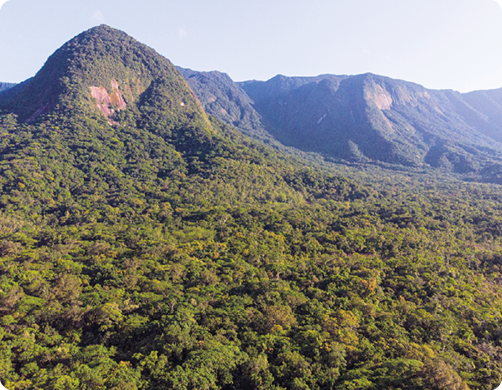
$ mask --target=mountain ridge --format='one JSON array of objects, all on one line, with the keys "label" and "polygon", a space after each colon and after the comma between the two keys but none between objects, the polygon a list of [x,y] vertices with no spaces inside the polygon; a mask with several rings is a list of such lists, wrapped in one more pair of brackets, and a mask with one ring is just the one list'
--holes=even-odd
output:
[{"label": "mountain ridge", "polygon": [[[431,90],[417,84],[368,73],[354,76],[325,74],[313,77],[289,77],[278,75],[267,81],[252,80],[236,83],[226,74],[219,72],[199,72],[178,67],[178,71],[184,76],[205,111],[226,123],[238,128],[244,133],[279,148],[283,145],[305,152],[318,153],[329,161],[342,162],[395,164],[412,167],[428,166],[474,176],[481,180],[487,169],[491,172],[489,180],[498,180],[499,173],[493,176],[502,160],[502,90],[474,91],[464,94],[450,90]],[[80,66],[85,62],[84,54],[78,58],[78,49],[62,46],[48,61],[38,78],[59,79],[59,85],[49,82],[38,91],[31,90],[32,78],[18,85],[6,84],[0,95],[0,108],[16,111],[8,102],[15,100],[19,106],[17,110],[21,120],[33,120],[39,115],[49,111],[61,102],[48,101],[44,96],[55,96],[55,91],[73,88],[64,84],[65,75],[48,74],[52,59],[72,50],[74,57],[68,59]],[[152,75],[143,75],[143,81],[131,74],[124,74],[119,65],[110,67],[112,80],[99,80],[99,74],[83,78],[89,80],[94,77],[93,92],[104,115],[113,123],[109,116],[132,103],[152,80]],[[124,34],[121,48],[130,44]],[[209,124],[203,113],[199,113],[202,120]]]},{"label": "mountain ridge", "polygon": [[[262,134],[267,134],[283,144],[308,152],[316,152],[336,161],[395,164],[413,167],[426,166],[451,170],[456,173],[477,175],[479,180],[483,180],[483,167],[499,165],[502,160],[502,121],[502,90],[476,91],[464,94],[451,90],[430,90],[418,84],[367,73],[353,76],[322,75],[315,77],[288,77],[279,75],[267,81],[246,81],[233,84],[250,97],[245,110],[259,118],[254,127]],[[200,85],[190,84],[196,94],[200,93]],[[225,116],[214,113],[221,120],[230,123]],[[212,89],[218,90],[218,83],[216,79]],[[491,176],[488,180],[500,180]],[[228,79],[225,88],[230,88]],[[255,136],[252,131],[246,130],[251,135]],[[241,128],[240,123],[232,123]]]},{"label": "mountain ridge", "polygon": [[[120,195],[115,199],[103,197],[106,192],[104,187],[92,202],[101,218],[107,219],[104,209],[122,204],[129,209],[132,194],[120,193],[122,187],[128,187],[143,204],[156,203],[167,196],[162,194],[161,184],[179,189],[180,183],[193,180],[192,186],[202,195],[208,191],[200,187],[210,179],[219,184],[231,171],[229,167],[236,166],[247,174],[235,182],[243,189],[250,185],[241,181],[248,175],[256,175],[255,170],[263,170],[260,182],[242,193],[261,193],[250,200],[265,197],[297,202],[305,196],[293,185],[293,171],[302,177],[305,166],[297,160],[293,169],[290,161],[259,143],[246,138],[236,130],[208,116],[185,80],[169,60],[120,31],[104,25],[83,32],[66,43],[51,56],[35,76],[1,93],[0,98],[1,123],[6,130],[5,141],[0,158],[7,161],[11,148],[25,157],[19,158],[29,169],[21,174],[16,165],[15,171],[24,178],[22,196],[27,196],[30,204],[38,204],[39,213],[49,213],[48,204],[32,198],[30,194],[43,193],[47,196],[57,198],[58,186],[39,177],[28,155],[59,156],[59,150],[66,150],[60,157],[60,166],[66,166],[66,175],[74,177],[74,183],[66,183],[68,194],[75,210],[82,208],[81,199],[89,197],[96,181]],[[4,175],[4,193],[18,200],[16,176],[11,176],[10,163],[2,167]],[[235,201],[242,196],[230,182],[228,186],[227,201]],[[320,180],[346,181],[331,174]],[[37,169],[52,170],[46,160]],[[281,167],[276,175],[268,169],[270,165]],[[149,201],[144,188],[149,188],[154,197]],[[94,167],[100,165],[101,177],[95,176]],[[205,194],[209,199],[221,196],[217,194]],[[23,143],[15,143],[16,133]],[[171,179],[178,176],[184,179],[179,182]],[[16,208],[15,202],[7,202],[8,206]],[[55,209],[56,215],[64,211]]]}]

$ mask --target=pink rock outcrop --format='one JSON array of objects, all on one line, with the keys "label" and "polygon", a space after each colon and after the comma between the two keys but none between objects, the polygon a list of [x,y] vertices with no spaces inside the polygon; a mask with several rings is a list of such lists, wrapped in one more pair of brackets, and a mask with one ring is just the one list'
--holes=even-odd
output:
[{"label": "pink rock outcrop", "polygon": [[109,120],[109,124],[117,124],[109,118],[114,114],[115,110],[119,111],[126,109],[127,105],[119,89],[118,81],[112,79],[111,84],[113,91],[110,95],[104,87],[91,86],[91,96],[96,99],[98,103],[97,107]]}]

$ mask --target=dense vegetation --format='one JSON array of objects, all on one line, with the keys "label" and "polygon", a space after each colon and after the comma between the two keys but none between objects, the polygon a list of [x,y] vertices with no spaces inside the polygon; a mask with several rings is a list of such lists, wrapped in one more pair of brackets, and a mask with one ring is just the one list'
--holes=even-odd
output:
[{"label": "dense vegetation", "polygon": [[262,122],[262,116],[253,108],[253,102],[242,88],[241,88],[226,74],[217,71],[205,72],[199,72],[188,69],[177,67],[182,76],[186,79],[192,89],[197,96],[206,113],[213,116],[223,122],[237,128],[244,134],[261,141],[276,150],[319,164],[323,164],[325,160],[321,154],[312,152],[306,152],[296,148],[287,146],[277,140],[265,127]]},{"label": "dense vegetation", "polygon": [[287,77],[279,75],[267,81],[250,81],[235,83],[227,76],[217,72],[200,72],[181,70],[206,110],[226,123],[236,126],[250,136],[264,140],[279,150],[285,145],[307,152],[321,154],[327,161],[385,165],[447,170],[465,180],[485,182],[502,183],[502,90],[480,91],[463,94],[452,91],[429,90],[419,85],[370,74],[351,76],[322,75],[315,77]]},{"label": "dense vegetation", "polygon": [[245,134],[259,139],[271,141],[273,138],[265,130],[261,123],[261,117],[252,106],[253,102],[245,92],[226,74],[217,71],[207,72],[199,72],[188,69],[177,67],[177,69],[187,81],[192,89],[196,93],[199,100],[207,113],[239,129]]},{"label": "dense vegetation", "polygon": [[[61,51],[51,69],[61,62],[68,65],[50,76],[44,69],[27,85],[36,92],[70,73],[64,92],[47,98],[58,104],[34,117],[29,105],[21,105],[17,99],[30,99],[21,88],[6,97],[0,119],[0,377],[7,389],[494,389],[502,380],[502,255],[501,246],[502,200],[498,186],[457,182],[447,177],[384,171],[363,172],[347,167],[313,168],[248,138],[232,128],[206,116],[184,82],[168,62],[115,30],[102,26],[82,34],[66,46],[81,49]],[[131,58],[143,70],[142,93],[124,94],[128,107],[106,119],[90,97],[90,86],[110,87],[112,78],[126,91],[133,67],[117,68],[118,58]],[[90,48],[107,47],[109,55]],[[110,51],[123,47],[122,57]],[[143,50],[150,55],[138,60]]]}]

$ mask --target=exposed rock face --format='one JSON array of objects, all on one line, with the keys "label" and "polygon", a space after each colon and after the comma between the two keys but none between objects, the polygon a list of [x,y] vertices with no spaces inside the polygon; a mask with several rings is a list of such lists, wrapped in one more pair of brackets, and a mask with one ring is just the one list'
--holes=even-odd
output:
[{"label": "exposed rock face", "polygon": [[126,108],[126,104],[119,89],[119,87],[117,81],[113,79],[111,82],[112,86],[114,90],[112,94],[110,96],[112,103],[116,105],[119,110],[122,110]]},{"label": "exposed rock face", "polygon": [[125,101],[119,88],[118,82],[114,79],[110,82],[113,89],[113,91],[110,95],[104,87],[91,86],[91,96],[98,101],[97,108],[108,118],[110,125],[115,123],[111,118],[115,112],[126,109],[127,105]]},{"label": "exposed rock face", "polygon": [[378,84],[373,91],[366,91],[366,100],[372,100],[380,110],[390,110],[393,102],[392,98],[389,92],[387,91]]}]

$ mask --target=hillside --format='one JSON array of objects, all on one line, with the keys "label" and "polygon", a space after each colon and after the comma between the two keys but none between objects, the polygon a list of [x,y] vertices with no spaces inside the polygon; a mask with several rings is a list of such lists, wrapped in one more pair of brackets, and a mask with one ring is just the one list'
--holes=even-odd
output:
[{"label": "hillside", "polygon": [[209,72],[198,72],[178,67],[176,68],[188,82],[193,90],[197,92],[198,97],[206,112],[229,124],[238,128],[245,134],[259,138],[271,137],[265,132],[261,122],[261,118],[252,106],[252,101],[244,91],[226,74],[217,71]]},{"label": "hillside", "polygon": [[[34,77],[0,94],[0,377],[7,389],[275,389],[492,389],[502,381],[502,284],[500,279],[502,252],[502,198],[497,186],[465,183],[438,175],[356,170],[348,167],[321,168],[277,151],[208,115],[202,108],[206,98],[197,99],[179,72],[168,60],[123,32],[101,25],[77,36],[57,50]],[[309,79],[279,81],[281,94],[312,86]],[[242,91],[231,88],[220,95],[210,80],[207,95],[224,100]],[[313,83],[328,89],[346,79],[325,76]],[[240,110],[241,123],[252,122],[241,107],[222,104],[212,109]],[[205,76],[229,84],[226,76],[213,73],[193,79],[203,86]],[[240,95],[242,105],[255,104]]]},{"label": "hillside", "polygon": [[[246,103],[245,109],[249,117],[253,114],[261,119],[252,125],[262,133],[267,133],[283,144],[308,152],[320,153],[330,160],[341,162],[384,163],[412,167],[432,167],[465,175],[471,180],[500,182],[502,150],[502,126],[500,121],[502,117],[501,94],[499,90],[474,92],[465,94],[449,91],[430,90],[416,84],[370,74],[354,76],[323,75],[316,77],[292,77],[278,76],[265,82],[251,81],[236,83],[232,88],[240,88],[240,102],[244,91],[251,103]],[[200,95],[204,88],[192,82],[195,77],[193,71],[188,81],[195,93]],[[241,105],[228,95],[217,100],[228,105]],[[222,86],[215,78],[212,83],[213,91]],[[219,115],[219,119],[231,124],[228,117]],[[224,89],[230,88],[230,81],[226,80]],[[246,130],[248,134],[255,136],[252,131]],[[203,99],[203,104],[206,109],[208,105]]]},{"label": "hillside", "polygon": [[245,92],[225,74],[217,71],[207,72],[198,72],[188,69],[177,67],[178,71],[182,74],[189,84],[191,89],[195,92],[205,111],[219,120],[236,128],[246,135],[259,140],[279,151],[302,158],[303,160],[320,163],[324,160],[319,153],[309,153],[296,148],[284,145],[265,129],[261,115],[253,108],[253,102]]}]

